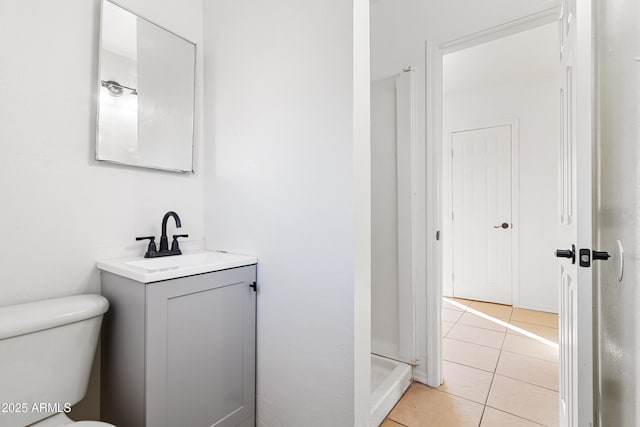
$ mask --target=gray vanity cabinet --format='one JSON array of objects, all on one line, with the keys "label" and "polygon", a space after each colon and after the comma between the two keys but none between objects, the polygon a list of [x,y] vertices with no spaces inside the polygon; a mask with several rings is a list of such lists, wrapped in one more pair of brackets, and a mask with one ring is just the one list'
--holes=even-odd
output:
[{"label": "gray vanity cabinet", "polygon": [[102,272],[102,293],[112,303],[103,327],[102,349],[101,402],[102,419],[121,427],[198,427],[255,426],[255,318],[256,294],[250,285],[256,281],[256,266],[252,265],[243,267],[152,283],[142,283],[107,272]]}]

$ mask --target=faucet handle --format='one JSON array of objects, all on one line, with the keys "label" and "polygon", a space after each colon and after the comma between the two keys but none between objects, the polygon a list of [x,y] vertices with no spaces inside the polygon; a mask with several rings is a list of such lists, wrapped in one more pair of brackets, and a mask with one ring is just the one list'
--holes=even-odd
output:
[{"label": "faucet handle", "polygon": [[178,235],[172,235],[173,239],[171,248],[171,252],[177,252],[177,254],[181,254],[181,249],[180,251],[179,245],[178,238],[186,238],[190,236],[187,234],[180,234]]},{"label": "faucet handle", "polygon": [[155,242],[155,236],[148,236],[146,237],[136,237],[136,241],[146,240],[150,240],[147,250],[147,251],[144,256],[146,258],[150,258],[154,256],[157,252],[157,250]]}]

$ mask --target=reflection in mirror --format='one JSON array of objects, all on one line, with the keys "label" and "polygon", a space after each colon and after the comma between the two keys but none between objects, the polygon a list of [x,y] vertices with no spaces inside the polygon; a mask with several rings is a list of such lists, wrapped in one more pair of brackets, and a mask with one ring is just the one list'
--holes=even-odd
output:
[{"label": "reflection in mirror", "polygon": [[168,31],[106,0],[104,0],[102,15],[99,84],[98,129],[96,159],[137,166],[185,172],[193,172],[194,87],[195,83],[195,45]]}]

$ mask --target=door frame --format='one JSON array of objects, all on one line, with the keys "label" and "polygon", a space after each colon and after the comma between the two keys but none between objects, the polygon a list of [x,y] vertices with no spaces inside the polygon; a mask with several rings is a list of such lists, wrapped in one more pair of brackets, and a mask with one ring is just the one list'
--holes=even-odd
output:
[{"label": "door frame", "polygon": [[443,193],[442,183],[443,163],[443,89],[443,55],[450,53],[550,23],[559,22],[560,6],[556,5],[485,30],[442,42],[427,40],[425,46],[425,66],[426,160],[426,201],[427,245],[426,270],[427,274],[426,297],[426,384],[438,388],[442,383],[442,352],[441,319],[443,288],[443,247],[440,235],[443,223],[442,201]]},{"label": "door frame", "polygon": [[[455,127],[449,130],[449,136],[455,133],[504,126],[511,126],[511,237],[511,302],[513,306],[519,305],[519,270],[520,212],[519,207],[520,203],[520,161],[519,120],[516,116],[509,119],[472,123],[468,126]],[[447,199],[442,208],[442,212],[453,212],[453,161],[451,156],[444,155],[442,159],[443,165],[443,178],[448,164],[450,190]],[[451,263],[446,263],[443,255],[443,289],[447,288],[453,297],[453,282],[452,278],[453,270]],[[450,215],[443,215],[442,234],[453,236],[453,221]],[[444,239],[442,244],[443,254],[447,253],[453,258],[454,243],[452,239]],[[452,138],[447,138],[446,143],[443,137],[443,154],[452,150]],[[443,190],[446,190],[443,179]]]}]

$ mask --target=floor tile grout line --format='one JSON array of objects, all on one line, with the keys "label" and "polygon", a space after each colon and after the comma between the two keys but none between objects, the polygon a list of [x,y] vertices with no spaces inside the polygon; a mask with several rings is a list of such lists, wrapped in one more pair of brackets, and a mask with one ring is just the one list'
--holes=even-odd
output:
[{"label": "floor tile grout line", "polygon": [[[446,394],[450,396],[464,400],[475,404],[485,406],[481,403],[470,399],[469,398],[457,395],[444,390],[440,390],[440,388],[438,388],[430,387],[421,383],[418,383],[422,386],[431,388],[438,392]],[[461,365],[464,366],[466,365]]]},{"label": "floor tile grout line", "polygon": [[558,328],[556,327],[545,325],[540,324],[526,321],[522,320],[514,319],[510,319],[509,323],[513,324],[513,322],[523,323],[529,325],[541,327],[545,328],[550,329],[558,330]]},{"label": "floor tile grout line", "polygon": [[[472,327],[475,327],[481,329],[498,332],[502,332],[495,329],[491,329],[480,326],[468,324],[462,323],[460,323],[460,325]],[[505,331],[507,330],[506,326],[505,328],[504,326]],[[474,313],[469,313],[472,314]]]},{"label": "floor tile grout line", "polygon": [[460,326],[464,326],[464,327],[480,329],[486,331],[494,332],[499,333],[505,333],[507,329],[505,326],[504,330],[498,330],[494,329],[484,328],[480,326],[462,323],[459,323]]},{"label": "floor tile grout line", "polygon": [[458,325],[459,320],[461,319],[463,315],[466,311],[466,307],[465,309],[460,316],[459,315],[455,322],[449,322],[454,324],[452,326],[442,338],[443,339],[448,336],[448,335],[455,326]]},{"label": "floor tile grout line", "polygon": [[[560,329],[559,328],[546,325],[536,324],[538,323],[533,323],[515,319],[511,319],[508,323],[513,325],[513,323],[514,322],[523,323],[529,325],[541,327],[558,331]],[[518,326],[516,325],[514,325],[514,326]]]},{"label": "floor tile grout line", "polygon": [[451,363],[455,363],[466,367],[471,368],[485,372],[490,373],[492,373],[493,372],[485,369],[479,368],[476,366],[467,365],[458,361],[453,361],[448,359],[444,359],[443,357],[443,361],[446,361]]},{"label": "floor tile grout line", "polygon": [[[484,311],[475,306],[475,308],[470,305],[469,307],[473,308],[478,311],[502,321],[514,326],[518,326],[513,324],[514,320],[516,322],[524,323],[528,325],[538,326],[550,329],[559,329],[550,326],[514,319],[513,316],[515,309],[516,308],[512,308],[509,314],[509,319],[507,320],[500,319],[499,317],[490,313]],[[484,328],[480,326],[472,325],[466,325],[485,329],[489,328]],[[510,332],[516,334],[519,332],[511,331],[507,330],[508,334]]]},{"label": "floor tile grout line", "polygon": [[[547,341],[556,345],[559,345],[559,340],[556,338],[548,338],[537,334],[533,334],[535,335],[543,340]],[[537,339],[533,338],[521,333],[513,331],[507,331],[507,334],[511,335],[522,336],[533,339],[544,344],[545,343]]]},{"label": "floor tile grout line", "polygon": [[505,349],[501,350],[501,351],[512,354],[529,357],[540,361],[545,361],[551,363],[559,364],[559,360],[557,361],[553,361],[539,357],[533,356],[531,356],[527,354],[519,353],[513,350]]},{"label": "floor tile grout line", "polygon": [[[491,394],[492,389],[496,374],[498,364],[499,364],[501,354],[501,350],[498,355],[498,357],[491,379],[483,407],[482,415],[481,415],[479,427],[482,423],[487,406],[490,394]],[[506,335],[506,330],[505,333]]]},{"label": "floor tile grout line", "polygon": [[409,427],[397,421],[392,418],[391,419],[391,415],[397,406],[398,406],[409,390],[416,382],[415,380],[412,380],[409,386],[404,392],[401,397],[392,408],[386,416],[384,420],[388,419],[405,427]]},{"label": "floor tile grout line", "polygon": [[[482,415],[481,422],[484,417],[493,386],[496,377],[498,366],[499,365],[506,338],[507,330],[505,330],[500,350],[499,351],[498,357],[494,371],[491,380],[485,401]],[[513,309],[510,317],[511,318],[513,311]]]},{"label": "floor tile grout line", "polygon": [[[408,426],[407,425],[393,419],[389,416],[388,415],[386,419],[390,420],[395,423],[401,426],[406,427],[410,427]],[[394,407],[395,409],[395,406]],[[384,423],[384,420],[383,421]]]},{"label": "floor tile grout line", "polygon": [[486,345],[480,344],[474,342],[468,341],[461,339],[449,337],[448,336],[445,338],[449,339],[464,343],[471,344],[498,351],[502,350],[500,348],[492,347]]},{"label": "floor tile grout line", "polygon": [[521,383],[530,385],[546,390],[556,393],[559,393],[559,390],[555,390],[541,385],[530,382],[501,373],[496,372],[495,375],[498,375],[505,378],[508,378],[512,380],[517,381]]},{"label": "floor tile grout line", "polygon": [[486,405],[486,407],[505,413],[515,417],[532,423],[541,426],[545,426],[545,424],[541,424],[540,422],[529,419],[524,417],[520,415],[515,414],[506,410],[498,408],[495,407],[490,405]]},{"label": "floor tile grout line", "polygon": [[533,359],[536,361],[546,362],[550,364],[552,364],[559,365],[559,361],[553,361],[537,357],[531,356],[527,354],[519,353],[512,351],[503,348],[499,351],[504,352],[511,354],[512,355],[513,355],[526,358]]},{"label": "floor tile grout line", "polygon": [[464,326],[473,328],[485,330],[500,333],[505,333],[507,330],[507,328],[503,326],[504,330],[500,330],[485,328],[481,326],[474,325],[470,324],[460,323],[459,322],[460,326]]},{"label": "floor tile grout line", "polygon": [[543,324],[535,323],[517,319],[511,319],[509,323],[515,322],[524,323],[530,325],[544,327],[546,328],[558,330],[560,328],[556,327],[550,326]]},{"label": "floor tile grout line", "polygon": [[[463,363],[447,360],[442,359],[445,361],[451,364],[458,365],[458,366],[479,371],[483,373],[487,373],[492,374],[493,377],[495,374],[495,372],[488,371],[483,369],[463,364]],[[445,390],[440,390],[448,394],[464,398],[464,397],[451,393]],[[482,403],[474,401],[475,402],[479,404],[483,404]],[[485,402],[486,404],[486,400],[485,398]],[[469,400],[471,399],[466,399]]]}]

